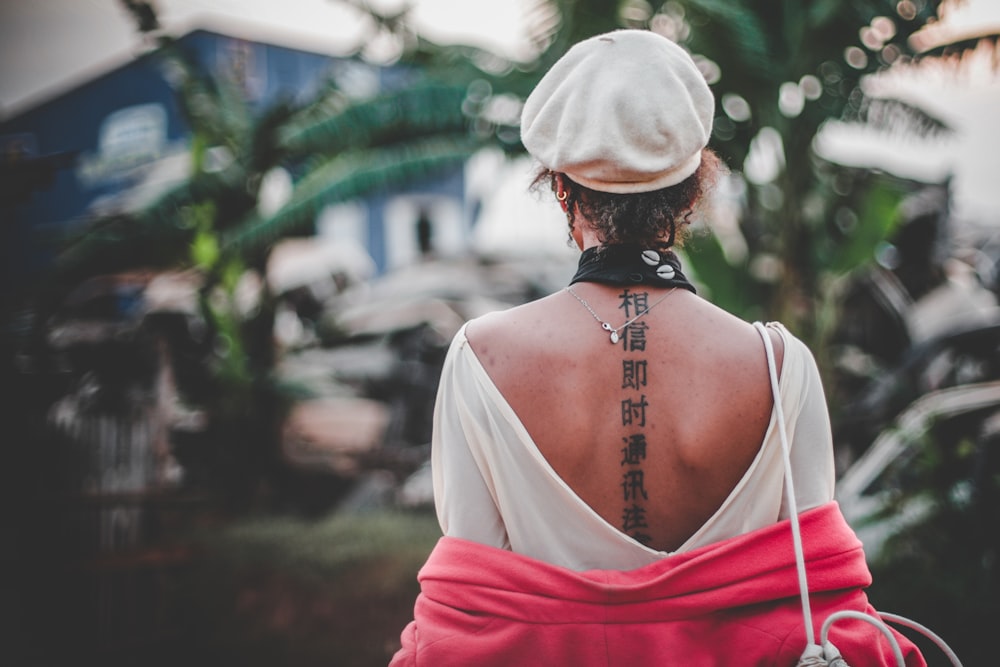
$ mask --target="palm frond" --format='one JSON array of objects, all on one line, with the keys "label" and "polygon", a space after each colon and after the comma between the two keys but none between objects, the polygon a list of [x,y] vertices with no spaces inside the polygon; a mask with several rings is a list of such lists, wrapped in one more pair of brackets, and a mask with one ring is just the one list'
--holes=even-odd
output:
[{"label": "palm frond", "polygon": [[224,235],[221,244],[224,252],[249,253],[264,247],[284,236],[309,233],[317,216],[327,205],[352,200],[424,179],[444,170],[462,165],[483,143],[465,134],[450,137],[436,137],[382,147],[344,152],[325,164],[314,169],[298,184],[290,201],[269,219],[251,218]]},{"label": "palm frond", "polygon": [[849,122],[863,123],[873,129],[888,134],[921,137],[934,137],[950,133],[954,130],[944,121],[931,115],[927,110],[896,98],[865,97],[857,108],[850,108],[844,119]]},{"label": "palm frond", "polygon": [[689,45],[691,49],[718,60],[723,53],[727,55],[726,60],[741,64],[740,70],[765,74],[773,68],[774,64],[772,56],[775,52],[767,25],[762,17],[773,18],[779,13],[773,8],[763,15],[744,3],[736,0],[683,0],[687,19],[692,27]]},{"label": "palm frond", "polygon": [[467,96],[466,87],[431,82],[386,93],[370,100],[352,104],[318,121],[291,121],[280,129],[277,136],[278,143],[291,157],[315,153],[328,155],[365,146],[386,144],[400,139],[463,130],[470,120],[462,108]]},{"label": "palm frond", "polygon": [[1000,69],[1000,34],[993,33],[974,36],[951,43],[943,44],[929,49],[921,53],[922,58],[930,57],[949,58],[961,61],[973,54],[985,51],[992,52],[991,63],[994,71]]},{"label": "palm frond", "polygon": [[299,106],[286,99],[281,99],[269,106],[266,110],[253,120],[251,130],[240,140],[245,144],[240,153],[246,165],[247,171],[251,173],[262,172],[280,163],[286,158],[285,149],[280,142],[281,132],[301,110]]}]

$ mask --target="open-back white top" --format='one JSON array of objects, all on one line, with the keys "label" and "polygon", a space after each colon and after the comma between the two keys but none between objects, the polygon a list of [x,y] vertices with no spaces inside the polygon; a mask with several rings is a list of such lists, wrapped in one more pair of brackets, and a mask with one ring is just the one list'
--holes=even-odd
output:
[{"label": "open-back white top", "polygon": [[[762,445],[746,473],[712,517],[675,552],[656,551],[640,543],[609,523],[579,498],[547,462],[470,347],[463,327],[455,336],[445,362],[435,408],[432,453],[434,495],[438,518],[444,534],[506,549],[574,570],[607,569],[627,570],[643,566],[673,553],[684,552],[766,526],[788,517],[782,502],[784,487],[781,445],[773,411]],[[769,324],[785,341],[779,385],[786,426],[791,445],[790,455],[798,512],[832,501],[835,481],[831,431],[825,398],[815,360],[807,347],[779,324]]]}]

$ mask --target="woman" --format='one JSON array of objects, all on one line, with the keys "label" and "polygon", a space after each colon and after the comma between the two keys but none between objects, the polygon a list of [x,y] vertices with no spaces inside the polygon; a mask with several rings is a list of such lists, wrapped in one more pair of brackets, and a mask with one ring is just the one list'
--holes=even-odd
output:
[{"label": "woman", "polygon": [[[447,358],[438,395],[432,453],[436,507],[444,536],[420,574],[422,593],[393,664],[474,665],[795,664],[816,633],[803,627],[788,509],[800,517],[816,628],[828,612],[842,608],[873,613],[861,589],[871,583],[860,546],[833,504],[834,468],[828,415],[817,369],[808,349],[779,325],[750,325],[698,297],[671,249],[723,167],[707,147],[714,110],[713,95],[691,58],[677,44],[648,31],[616,31],[578,43],[546,74],[525,103],[522,119],[522,142],[543,167],[537,183],[550,185],[582,253],[578,272],[565,291],[471,321],[457,334]],[[876,628],[855,622],[833,638],[850,662],[880,664],[892,654]],[[788,433],[790,481],[785,475],[781,431]],[[924,664],[916,650],[904,641],[909,664]],[[772,400],[772,374],[780,387],[780,406]]]}]

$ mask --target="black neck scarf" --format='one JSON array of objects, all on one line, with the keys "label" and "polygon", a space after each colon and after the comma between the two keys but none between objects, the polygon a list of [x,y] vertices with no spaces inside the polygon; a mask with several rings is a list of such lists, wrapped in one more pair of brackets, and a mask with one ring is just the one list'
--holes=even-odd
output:
[{"label": "black neck scarf", "polygon": [[626,286],[645,285],[659,287],[679,287],[696,293],[695,288],[682,273],[679,258],[670,250],[660,250],[646,249],[636,244],[616,244],[604,246],[595,246],[584,250],[580,258],[577,272],[570,281],[570,285],[580,282],[591,282],[616,286]]}]

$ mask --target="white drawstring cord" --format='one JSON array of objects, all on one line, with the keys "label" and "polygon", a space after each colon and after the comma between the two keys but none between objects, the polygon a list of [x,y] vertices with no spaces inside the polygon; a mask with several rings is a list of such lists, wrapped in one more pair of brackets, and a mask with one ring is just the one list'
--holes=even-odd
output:
[{"label": "white drawstring cord", "polygon": [[[821,638],[826,654],[826,647],[830,645],[839,657],[839,651],[828,642],[827,637],[829,631],[835,621],[845,618],[851,618],[869,623],[881,632],[889,642],[896,660],[898,667],[906,667],[900,646],[888,626],[880,620],[863,613],[851,610],[843,610],[830,614],[824,622],[821,631]],[[827,653],[828,658],[832,657]]]},{"label": "white drawstring cord", "polygon": [[785,485],[785,497],[791,521],[791,526],[805,630],[808,645],[816,645],[809,598],[804,556],[798,516],[797,505],[792,475],[789,446],[786,432],[775,358],[771,338],[765,327],[759,321],[754,324],[763,340],[769,372],[775,413],[782,449]]},{"label": "white drawstring cord", "polygon": [[883,612],[879,612],[880,617],[884,620],[912,629],[922,634],[933,642],[949,659],[954,667],[962,667],[962,664],[957,655],[941,637],[925,626],[908,618],[894,614]]},{"label": "white drawstring cord", "polygon": [[921,624],[901,616],[882,612],[879,619],[860,612],[849,610],[837,611],[826,618],[821,629],[822,648],[816,643],[809,598],[804,556],[791,468],[790,451],[785,425],[775,359],[772,342],[765,326],[755,321],[754,326],[762,337],[766,353],[775,413],[782,449],[786,487],[785,497],[789,511],[807,645],[796,667],[848,667],[837,648],[827,640],[828,633],[834,622],[843,618],[852,618],[872,624],[887,638],[899,667],[906,667],[899,643],[882,619],[908,627],[921,633],[936,644],[948,657],[954,667],[963,667],[958,657],[940,637]]}]

